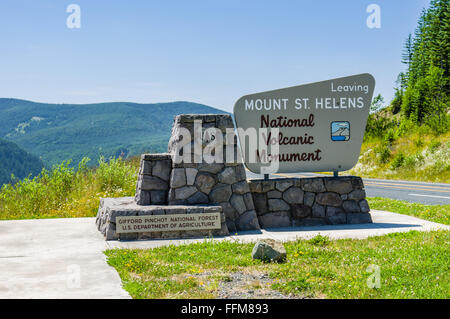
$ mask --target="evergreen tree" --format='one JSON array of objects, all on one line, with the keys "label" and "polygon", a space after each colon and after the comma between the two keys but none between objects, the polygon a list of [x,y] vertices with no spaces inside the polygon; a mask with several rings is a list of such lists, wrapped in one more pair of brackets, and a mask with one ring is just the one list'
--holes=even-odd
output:
[{"label": "evergreen tree", "polygon": [[450,2],[446,0],[432,0],[428,9],[423,10],[420,17],[413,38],[410,34],[406,40],[402,54],[402,62],[408,66],[406,72],[400,75],[400,86],[396,88],[396,95],[393,102],[395,108],[401,103],[401,108],[405,116],[419,124],[427,123],[437,131],[445,131],[449,125],[448,117],[449,105],[449,79],[450,73],[449,68],[450,38]]}]

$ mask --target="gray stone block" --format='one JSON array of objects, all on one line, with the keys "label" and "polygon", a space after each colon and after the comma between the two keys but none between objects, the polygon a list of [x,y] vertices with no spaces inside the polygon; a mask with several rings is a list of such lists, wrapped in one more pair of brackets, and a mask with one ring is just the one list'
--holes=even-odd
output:
[{"label": "gray stone block", "polygon": [[150,194],[150,198],[151,204],[155,205],[156,204],[160,205],[167,204],[167,191],[151,191]]},{"label": "gray stone block", "polygon": [[243,181],[247,179],[246,174],[246,172],[243,164],[241,164],[234,167],[236,173],[236,177],[238,181]]},{"label": "gray stone block", "polygon": [[256,213],[253,209],[252,211],[248,211],[243,214],[236,219],[235,223],[238,230],[256,230],[260,229],[260,227]]},{"label": "gray stone block", "polygon": [[186,178],[185,169],[183,168],[173,168],[172,171],[171,175],[170,186],[171,188],[175,188],[182,187],[186,185]]},{"label": "gray stone block", "polygon": [[138,205],[150,205],[151,203],[150,191],[146,191],[138,189],[136,193],[135,200]]},{"label": "gray stone block", "polygon": [[244,194],[244,200],[247,210],[254,210],[255,208],[253,201],[253,197],[252,197],[251,193],[247,192],[249,193]]},{"label": "gray stone block", "polygon": [[175,199],[178,200],[184,200],[188,198],[192,195],[197,192],[197,188],[193,186],[186,186],[179,188],[175,189]]},{"label": "gray stone block", "polygon": [[275,189],[275,181],[267,180],[269,181],[264,180],[262,181],[258,181],[261,183],[262,191],[263,192],[268,192]]},{"label": "gray stone block", "polygon": [[290,207],[284,200],[280,199],[268,199],[268,205],[269,211],[273,212],[278,211],[289,211],[290,209]]},{"label": "gray stone block", "polygon": [[226,225],[230,233],[231,234],[235,234],[237,230],[235,223],[233,220],[227,220],[226,223]]},{"label": "gray stone block", "polygon": [[268,207],[267,198],[266,194],[262,193],[252,193],[253,201],[255,207],[257,212],[259,216],[268,212]]},{"label": "gray stone block", "polygon": [[306,179],[301,179],[301,186],[303,191],[308,192],[318,193],[319,192],[325,192],[326,190],[322,178],[310,178]]},{"label": "gray stone block", "polygon": [[350,179],[342,178],[336,177],[338,178],[324,178],[325,186],[328,192],[334,192],[340,194],[346,194],[352,191],[353,187]]},{"label": "gray stone block", "polygon": [[276,182],[275,187],[278,191],[283,192],[290,187],[293,186],[294,182],[290,180],[281,180]]},{"label": "gray stone block", "polygon": [[253,180],[249,180],[248,182],[251,193],[262,193],[262,183],[261,185],[260,181]]},{"label": "gray stone block", "polygon": [[283,193],[283,199],[290,204],[299,204],[303,203],[303,199],[304,193],[300,188],[296,187],[291,187]]},{"label": "gray stone block", "polygon": [[188,204],[205,204],[209,203],[209,199],[207,195],[201,192],[197,191],[196,193],[191,196],[187,199]]},{"label": "gray stone block", "polygon": [[225,184],[217,184],[214,188],[209,194],[210,202],[213,203],[219,203],[224,202],[229,200],[232,194],[232,192],[231,185]]},{"label": "gray stone block", "polygon": [[338,214],[345,213],[345,211],[340,207],[336,207],[328,206],[326,209],[326,216],[330,216],[328,217],[334,216]]},{"label": "gray stone block", "polygon": [[291,206],[291,212],[292,218],[297,219],[301,218],[305,218],[311,216],[312,212],[312,210],[311,206],[306,205],[302,204],[294,204],[292,205]]},{"label": "gray stone block", "polygon": [[149,191],[156,190],[168,190],[169,187],[168,183],[164,181],[157,177],[145,175],[141,175],[140,178],[140,189]]},{"label": "gray stone block", "polygon": [[345,201],[344,201],[342,206],[347,213],[359,213],[361,212],[359,204],[355,201],[351,200],[347,200]]},{"label": "gray stone block", "polygon": [[142,154],[141,156],[141,160],[150,161],[156,161],[167,160],[171,160],[172,156],[170,153],[155,153],[151,154]]},{"label": "gray stone block", "polygon": [[267,197],[270,199],[278,198],[282,198],[282,192],[276,190],[272,190],[267,193]]},{"label": "gray stone block", "polygon": [[347,215],[347,223],[350,224],[359,224],[372,223],[372,219],[370,214],[368,213],[350,213],[348,214]]},{"label": "gray stone block", "polygon": [[160,161],[156,161],[152,169],[152,175],[160,178],[165,181],[169,181],[170,176],[172,168],[172,164],[170,160],[162,160]]},{"label": "gray stone block", "polygon": [[220,172],[224,168],[224,164],[218,163],[212,163],[210,164],[204,163],[198,165],[198,170],[201,172],[205,172],[213,174],[216,174]]},{"label": "gray stone block", "polygon": [[209,194],[216,183],[215,179],[214,178],[211,174],[203,172],[199,172],[196,177],[195,184],[198,188],[201,191],[206,194]]},{"label": "gray stone block", "polygon": [[241,181],[232,185],[232,189],[234,193],[240,194],[242,195],[251,191],[250,190],[248,183],[245,181]]},{"label": "gray stone block", "polygon": [[358,201],[366,198],[366,194],[364,189],[358,189],[353,191],[348,194],[348,200],[354,200]]},{"label": "gray stone block", "polygon": [[139,235],[137,234],[139,233],[120,233],[122,234],[117,234],[120,240],[122,241],[126,241],[137,240]]},{"label": "gray stone block", "polygon": [[330,224],[334,225],[339,224],[346,224],[347,222],[347,214],[342,212],[340,213],[338,213],[332,216],[327,216],[326,219],[327,223]]},{"label": "gray stone block", "polygon": [[198,171],[196,168],[186,168],[186,177],[187,185],[192,186],[190,185],[194,185]]},{"label": "gray stone block", "polygon": [[305,192],[304,194],[303,201],[304,199],[303,203],[308,206],[312,207],[313,203],[314,205],[315,193],[307,192]]},{"label": "gray stone block", "polygon": [[370,212],[370,208],[368,203],[366,199],[362,199],[364,200],[359,201],[359,205],[361,210],[361,213],[368,213]]},{"label": "gray stone block", "polygon": [[277,212],[265,214],[259,217],[259,222],[261,227],[264,228],[288,227],[291,226],[291,220],[290,215],[288,211],[281,211]]},{"label": "gray stone block", "polygon": [[141,160],[140,167],[140,174],[145,175],[152,175],[152,166],[153,162],[149,161]]},{"label": "gray stone block", "polygon": [[237,182],[239,182],[238,181],[234,167],[227,167],[219,174],[218,175],[218,179],[221,183],[228,184],[233,184]]},{"label": "gray stone block", "polygon": [[361,177],[352,176],[351,178],[353,189],[363,189],[364,187],[363,182],[361,178]]},{"label": "gray stone block", "polygon": [[312,206],[312,216],[320,218],[325,217],[325,207],[316,203]]},{"label": "gray stone block", "polygon": [[247,209],[244,200],[243,195],[235,194],[233,194],[230,199],[230,202],[233,207],[238,211],[239,215],[243,214]]},{"label": "gray stone block", "polygon": [[220,204],[227,220],[229,220],[233,221],[239,217],[239,214],[235,208],[228,202],[227,202],[220,203]]},{"label": "gray stone block", "polygon": [[342,205],[342,201],[339,195],[335,193],[330,192],[326,192],[324,193],[320,193],[315,196],[315,202],[321,205],[332,206],[338,207]]}]

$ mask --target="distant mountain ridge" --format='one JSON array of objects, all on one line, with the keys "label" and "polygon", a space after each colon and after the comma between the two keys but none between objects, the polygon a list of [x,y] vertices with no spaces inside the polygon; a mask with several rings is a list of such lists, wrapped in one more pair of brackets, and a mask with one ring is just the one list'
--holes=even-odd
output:
[{"label": "distant mountain ridge", "polygon": [[85,155],[95,161],[102,155],[106,157],[122,155],[126,157],[147,152],[161,152],[166,151],[174,116],[183,113],[201,114],[205,113],[218,114],[226,112],[201,104],[184,101],[165,103],[142,104],[126,102],[97,103],[93,104],[56,104],[38,103],[25,100],[0,98],[0,137],[15,143],[27,151],[36,155],[48,166],[71,159],[76,165]]}]

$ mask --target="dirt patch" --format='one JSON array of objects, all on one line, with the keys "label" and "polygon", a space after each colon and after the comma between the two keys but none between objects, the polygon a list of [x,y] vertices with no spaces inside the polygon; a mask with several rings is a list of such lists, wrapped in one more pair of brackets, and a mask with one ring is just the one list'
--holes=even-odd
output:
[{"label": "dirt patch", "polygon": [[222,299],[302,299],[303,297],[290,294],[286,295],[278,291],[271,289],[271,285],[273,284],[273,280],[266,273],[248,273],[239,271],[237,272],[222,274],[218,276],[208,272],[192,275],[195,277],[200,278],[205,282],[205,286],[214,285],[217,298]]}]

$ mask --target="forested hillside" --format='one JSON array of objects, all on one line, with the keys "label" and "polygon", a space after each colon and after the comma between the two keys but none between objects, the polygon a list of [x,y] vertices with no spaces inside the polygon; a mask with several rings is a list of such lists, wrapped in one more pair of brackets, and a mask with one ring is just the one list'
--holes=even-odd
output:
[{"label": "forested hillside", "polygon": [[0,99],[0,137],[14,142],[27,151],[40,156],[47,168],[67,160],[72,160],[72,165],[77,165],[83,157],[90,157],[95,164],[102,154],[105,158],[120,156],[124,158],[146,152],[163,152],[167,150],[167,145],[174,116],[181,113],[223,113],[223,111],[201,104],[186,102],[143,104],[121,102],[79,105],[69,104],[55,104],[37,103],[15,99]]},{"label": "forested hillside", "polygon": [[39,174],[44,166],[41,160],[37,157],[21,149],[15,144],[11,142],[0,139],[0,185],[11,182],[11,173],[18,179],[24,178],[30,175],[35,176]]},{"label": "forested hillside", "polygon": [[449,109],[450,75],[449,65],[450,45],[450,2],[446,0],[432,0],[429,8],[423,11],[413,36],[409,34],[405,42],[401,60],[406,66],[406,71],[399,73],[396,90],[396,96],[392,104],[394,113],[401,110],[405,118],[416,124],[426,124],[437,133],[442,133],[449,129],[448,113]]},{"label": "forested hillside", "polygon": [[405,66],[405,70],[399,74],[395,88],[395,97],[388,107],[384,108],[384,101],[381,95],[375,96],[372,106],[372,113],[369,117],[359,162],[349,173],[369,177],[379,177],[391,179],[405,179],[442,182],[450,182],[450,72],[449,68],[450,40],[450,2],[446,0],[432,0],[428,9],[423,10],[413,35],[409,34],[406,38],[401,58]]}]

